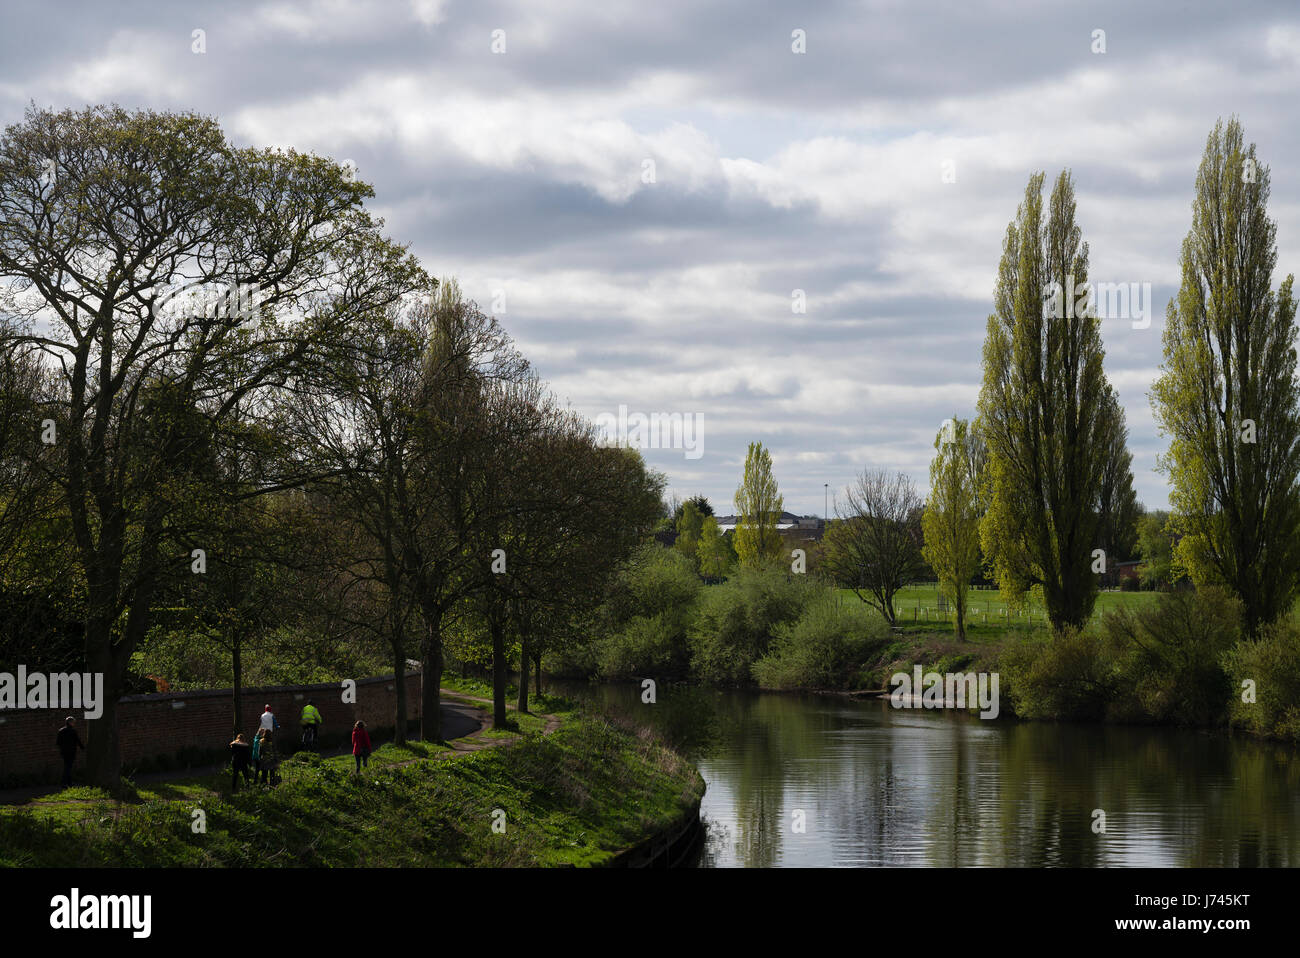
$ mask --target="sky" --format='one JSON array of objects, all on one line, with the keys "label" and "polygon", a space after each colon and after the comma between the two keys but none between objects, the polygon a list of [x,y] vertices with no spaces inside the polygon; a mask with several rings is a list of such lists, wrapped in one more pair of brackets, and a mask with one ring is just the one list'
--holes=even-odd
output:
[{"label": "sky", "polygon": [[105,103],[211,114],[236,144],[299,149],[350,161],[377,193],[370,205],[434,276],[455,276],[466,294],[495,314],[560,399],[592,419],[661,415],[691,424],[675,448],[646,448],[646,462],[667,474],[670,494],[708,496],[719,514],[730,513],[749,442],[763,442],[789,511],[813,514],[864,469],[904,470],[925,492],[935,436],[947,417],[973,417],[981,379],[981,352],[1003,237],[1032,173],[1072,171],[1092,281],[1150,286],[1150,325],[1131,317],[1104,318],[1105,369],[1125,408],[1138,499],[1153,509],[1167,505],[1167,484],[1155,466],[1164,446],[1147,398],[1160,364],[1165,305],[1176,290],[1197,165],[1216,120],[1237,114],[1271,176],[1279,252],[1274,284],[1300,268],[1300,195],[1294,159],[1300,152],[1300,8],[1293,4],[963,2],[950,4],[659,0],[655,3],[469,0],[62,4],[7,2],[0,11],[0,124],[19,122],[28,103],[59,109]]}]

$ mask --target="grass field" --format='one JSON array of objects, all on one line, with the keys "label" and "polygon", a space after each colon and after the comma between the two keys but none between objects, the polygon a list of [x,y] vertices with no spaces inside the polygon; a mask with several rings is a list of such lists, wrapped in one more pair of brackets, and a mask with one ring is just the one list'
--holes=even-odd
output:
[{"label": "grass field", "polygon": [[[968,595],[967,636],[973,640],[998,637],[1010,630],[1027,630],[1041,627],[1047,623],[1042,605],[1030,602],[1021,610],[1009,609],[997,589],[978,589],[973,587]],[[954,614],[950,605],[944,606],[937,583],[908,585],[895,598],[895,609],[899,617],[899,625],[908,632],[952,633]],[[1109,611],[1127,607],[1141,607],[1157,600],[1158,593],[1106,591],[1099,594],[1094,611],[1094,619]],[[840,593],[847,601],[858,601],[851,590],[841,588]]]}]

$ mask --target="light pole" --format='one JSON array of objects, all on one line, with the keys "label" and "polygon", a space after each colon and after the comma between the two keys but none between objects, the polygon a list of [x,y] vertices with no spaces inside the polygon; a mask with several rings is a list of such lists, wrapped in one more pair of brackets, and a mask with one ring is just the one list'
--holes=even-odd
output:
[{"label": "light pole", "polygon": [[824,482],[824,509],[823,518],[824,526],[828,521],[828,492],[829,484]]}]

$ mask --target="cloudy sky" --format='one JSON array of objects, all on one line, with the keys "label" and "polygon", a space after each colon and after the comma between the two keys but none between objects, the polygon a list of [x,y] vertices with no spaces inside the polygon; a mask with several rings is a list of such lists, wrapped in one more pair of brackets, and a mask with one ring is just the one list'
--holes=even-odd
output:
[{"label": "cloudy sky", "polygon": [[[469,295],[498,315],[559,396],[592,418],[620,410],[702,417],[702,456],[670,449],[645,452],[680,496],[703,493],[728,513],[750,440],[766,443],[789,510],[822,513],[824,482],[835,492],[866,466],[906,470],[925,488],[934,434],[947,416],[972,416],[980,382],[980,353],[1003,234],[1032,172],[1073,169],[1093,281],[1152,284],[1152,324],[1143,330],[1121,317],[1103,321],[1107,371],[1126,408],[1138,495],[1149,507],[1166,504],[1165,480],[1153,468],[1162,447],[1146,397],[1160,361],[1164,306],[1174,291],[1197,162],[1217,117],[1238,114],[1272,174],[1271,214],[1278,220],[1278,277],[1300,270],[1299,126],[1300,14],[1293,3],[1220,5],[1014,2],[949,4],[660,0],[654,3],[468,0],[176,4],[7,2],[0,14],[0,123],[17,122],[26,103],[59,108],[106,102],[213,114],[238,144],[293,147],[351,160],[376,191],[375,208],[436,276],[455,275]],[[792,310],[795,289],[806,297],[806,312]]]}]

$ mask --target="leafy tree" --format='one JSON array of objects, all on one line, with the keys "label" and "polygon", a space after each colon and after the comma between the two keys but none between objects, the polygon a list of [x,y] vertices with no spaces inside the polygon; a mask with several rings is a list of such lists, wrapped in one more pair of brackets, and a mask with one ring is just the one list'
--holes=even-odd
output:
[{"label": "leafy tree", "polygon": [[52,481],[62,454],[60,445],[42,442],[42,435],[50,436],[39,412],[52,382],[42,374],[36,357],[13,348],[10,330],[0,316],[0,670],[11,671],[20,663],[40,662],[51,671],[84,671],[84,643],[78,621],[84,619],[85,586],[71,549],[67,512],[61,508],[59,491]]},{"label": "leafy tree", "polygon": [[707,517],[715,515],[714,509],[706,496],[700,494],[690,498],[688,501],[694,504],[697,510],[703,517]]},{"label": "leafy tree", "polygon": [[759,441],[749,444],[742,481],[735,495],[738,522],[735,532],[735,547],[741,566],[745,568],[757,568],[780,556],[783,548],[783,541],[776,527],[783,509],[783,498],[780,494],[773,474],[770,454]]},{"label": "leafy tree", "polygon": [[1115,575],[1115,562],[1132,558],[1136,554],[1139,507],[1133,485],[1132,456],[1126,445],[1126,433],[1118,430],[1112,438],[1112,448],[1106,456],[1098,507],[1100,522],[1097,538],[1098,546],[1105,551],[1107,576]]},{"label": "leafy tree", "polygon": [[[215,121],[190,114],[100,108],[58,112],[32,108],[0,137],[0,283],[6,303],[6,349],[47,356],[57,383],[39,416],[56,420],[61,453],[51,464],[80,577],[85,580],[85,668],[104,675],[104,714],[89,730],[87,769],[92,784],[117,789],[121,768],[116,716],[132,655],[148,632],[158,590],[190,574],[191,556],[184,550],[186,503],[165,493],[185,434],[142,428],[143,391],[166,381],[181,404],[201,412],[207,437],[219,442],[223,424],[237,414],[254,422],[268,417],[270,397],[305,378],[354,340],[354,317],[393,301],[421,282],[419,268],[403,249],[386,241],[362,204],[374,192],[327,158],[231,146]],[[171,296],[174,287],[228,289],[256,290],[257,302],[213,303],[208,297]]]},{"label": "leafy tree", "polygon": [[1074,182],[1066,171],[1057,180],[1045,215],[1042,204],[1043,174],[1031,176],[1024,199],[1006,232],[995,296],[995,308],[988,321],[984,353],[984,380],[979,400],[980,430],[988,449],[987,512],[981,524],[981,544],[1004,595],[1016,602],[1032,587],[1041,586],[1048,617],[1056,630],[1088,621],[1098,590],[1093,551],[1099,548],[1110,513],[1129,500],[1130,474],[1115,461],[1123,456],[1126,433],[1123,412],[1104,374],[1099,318],[1084,298],[1073,298],[1088,281],[1088,247],[1075,220]]},{"label": "leafy tree", "polygon": [[897,620],[893,597],[922,569],[921,501],[911,480],[905,474],[892,474],[884,470],[866,470],[846,489],[843,505],[837,504],[837,519],[829,524],[823,540],[822,565],[828,575],[840,585],[852,589],[861,600],[877,608],[892,627]]},{"label": "leafy tree", "polygon": [[[177,536],[188,555],[202,549],[202,572],[160,584],[155,597],[155,620],[159,626],[182,629],[199,643],[217,647],[227,658],[232,689],[233,729],[243,728],[242,701],[245,651],[291,612],[292,602],[286,601],[287,568],[297,561],[302,530],[293,513],[291,498],[282,491],[261,495],[261,487],[283,472],[277,465],[287,453],[280,434],[243,421],[237,408],[219,425],[220,433],[210,435],[208,422],[189,394],[170,383],[160,383],[144,389],[138,425],[157,436],[156,442],[169,451],[169,482],[156,493],[179,528]],[[170,609],[158,609],[172,598],[178,601]]]},{"label": "leafy tree", "polygon": [[944,591],[953,599],[957,639],[965,640],[965,616],[970,582],[980,563],[979,526],[983,511],[981,498],[986,451],[977,431],[965,420],[953,418],[951,435],[942,429],[935,441],[937,453],[930,466],[930,493],[922,519],[924,535],[923,555],[934,570]]},{"label": "leafy tree", "polygon": [[703,523],[705,519],[694,500],[687,500],[684,504],[682,512],[677,522],[677,537],[674,547],[685,555],[698,565],[697,550],[700,542]]},{"label": "leafy tree", "polygon": [[1196,584],[1221,584],[1240,597],[1247,636],[1290,612],[1300,588],[1300,391],[1296,370],[1296,311],[1291,274],[1275,293],[1270,286],[1277,257],[1276,223],[1265,214],[1270,191],[1270,169],[1257,163],[1254,144],[1244,147],[1242,126],[1234,118],[1225,127],[1221,120],[1209,136],[1197,176],[1191,229],[1182,247],[1180,290],[1167,308],[1162,373],[1151,392],[1156,421],[1171,443],[1158,465],[1171,479],[1175,529],[1181,533],[1177,556]]},{"label": "leafy tree", "polygon": [[547,484],[543,481],[525,489],[523,479],[544,469],[544,445],[529,441],[543,429],[540,385],[530,374],[517,381],[485,384],[481,396],[481,423],[495,438],[472,477],[476,490],[469,554],[473,557],[467,575],[469,586],[466,597],[474,619],[484,626],[491,644],[494,728],[508,726],[506,699],[511,652],[507,640],[512,618],[517,620],[521,581],[511,568],[527,558],[531,535],[527,521],[530,513],[547,508]]},{"label": "leafy tree", "polygon": [[[427,324],[409,307],[396,306],[362,318],[365,348],[345,354],[314,387],[308,400],[295,404],[296,446],[322,477],[313,487],[317,495],[311,500],[318,521],[343,525],[349,534],[338,538],[324,556],[337,580],[337,600],[328,604],[335,624],[377,632],[387,640],[395,684],[395,743],[404,744],[408,722],[406,663],[411,650],[415,590],[409,530],[419,526],[429,503],[415,493],[427,448],[418,442],[418,397],[429,338]],[[437,284],[431,284],[430,295],[437,295]]]},{"label": "leafy tree", "polygon": [[718,578],[725,577],[738,559],[729,538],[720,534],[717,518],[711,515],[704,519],[696,552],[700,574],[708,578]]},{"label": "leafy tree", "polygon": [[505,586],[510,598],[511,621],[518,637],[520,662],[519,711],[528,711],[528,666],[540,666],[541,655],[573,640],[577,624],[596,610],[619,566],[651,532],[664,486],[663,475],[649,470],[636,449],[599,446],[591,424],[547,398],[540,406],[536,429],[523,438],[520,448],[511,456],[511,506],[500,528],[501,544],[508,558],[507,571],[493,580]]},{"label": "leafy tree", "polygon": [[1173,564],[1174,554],[1174,538],[1170,531],[1170,515],[1168,511],[1157,510],[1145,514],[1137,521],[1138,551],[1142,561],[1140,572],[1142,585],[1149,589],[1168,589],[1181,577],[1174,572]]},{"label": "leafy tree", "polygon": [[535,418],[532,409],[540,392],[530,367],[496,320],[463,297],[455,282],[444,282],[426,308],[417,312],[424,358],[413,399],[417,468],[400,487],[403,520],[399,527],[404,565],[425,626],[420,646],[422,673],[422,734],[426,741],[440,740],[440,683],[443,661],[443,630],[454,610],[469,603],[486,618],[495,654],[494,713],[500,725],[505,723],[504,688],[505,631],[509,614],[508,595],[498,590],[492,550],[500,548],[500,526],[511,507],[508,477],[513,454]]},{"label": "leafy tree", "polygon": [[703,517],[713,516],[715,512],[707,497],[701,494],[697,494],[684,501],[678,500],[674,497],[671,513],[674,525],[681,519],[685,506],[689,503],[693,503],[698,513]]}]

